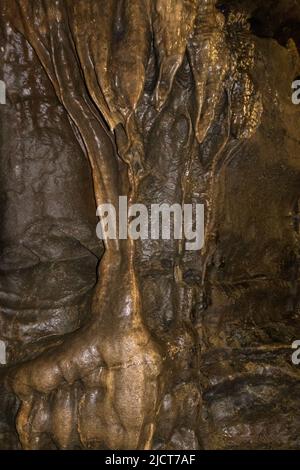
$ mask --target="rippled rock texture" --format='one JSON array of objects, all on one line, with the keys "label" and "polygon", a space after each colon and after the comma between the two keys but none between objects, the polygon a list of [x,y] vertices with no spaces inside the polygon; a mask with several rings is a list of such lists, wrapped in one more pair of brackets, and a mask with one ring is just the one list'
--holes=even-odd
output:
[{"label": "rippled rock texture", "polygon": [[[300,448],[299,368],[291,363],[291,343],[300,337],[299,283],[300,107],[292,104],[292,83],[300,74],[297,33],[300,6],[277,2],[282,21],[278,27],[274,18],[267,29],[264,8],[273,2],[194,0],[1,0],[0,35],[0,78],[6,84],[6,104],[0,105],[0,198],[1,220],[0,298],[0,339],[6,344],[7,364],[0,367],[0,448],[29,449],[167,449]],[[96,205],[111,202],[117,207],[119,195],[127,195],[130,203],[205,203],[205,244],[201,251],[185,251],[185,244],[177,240],[107,240],[103,246],[96,236]]]}]

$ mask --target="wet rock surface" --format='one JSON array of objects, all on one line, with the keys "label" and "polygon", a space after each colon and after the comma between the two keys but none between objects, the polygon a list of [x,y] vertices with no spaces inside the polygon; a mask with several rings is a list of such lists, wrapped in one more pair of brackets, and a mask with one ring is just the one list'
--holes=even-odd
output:
[{"label": "wet rock surface", "polygon": [[[292,83],[300,74],[297,27],[300,11],[297,2],[272,2],[192,0],[134,0],[130,2],[4,0],[0,23],[1,80],[6,84],[6,105],[0,105],[0,205],[1,213],[0,296],[0,339],[6,343],[7,364],[0,367],[0,448],[49,449],[259,449],[299,448],[300,417],[297,404],[300,371],[291,361],[291,343],[300,336],[298,261],[299,257],[300,107],[291,103]],[[127,195],[130,203],[203,203],[205,207],[205,244],[201,251],[188,251],[179,240],[108,240],[103,244],[96,238],[96,205],[107,201],[117,204],[119,195]],[[267,17],[268,3],[273,13]]]}]

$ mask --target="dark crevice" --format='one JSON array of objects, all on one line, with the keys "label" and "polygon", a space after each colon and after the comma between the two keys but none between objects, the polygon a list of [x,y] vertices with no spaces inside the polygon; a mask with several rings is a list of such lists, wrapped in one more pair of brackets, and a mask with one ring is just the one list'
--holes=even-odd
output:
[{"label": "dark crevice", "polygon": [[231,11],[247,13],[252,33],[258,37],[275,39],[281,45],[285,47],[289,39],[293,39],[300,53],[300,0],[266,0],[262,1],[256,0],[223,0],[216,3],[218,8],[227,18]]}]

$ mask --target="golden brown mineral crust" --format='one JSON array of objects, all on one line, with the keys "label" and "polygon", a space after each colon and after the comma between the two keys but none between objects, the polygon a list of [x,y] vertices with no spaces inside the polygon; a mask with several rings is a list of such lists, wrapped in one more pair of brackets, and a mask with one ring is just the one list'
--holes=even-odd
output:
[{"label": "golden brown mineral crust", "polygon": [[[245,2],[224,2],[228,7],[217,8],[215,0],[3,0],[0,38],[4,48],[3,75],[7,88],[8,104],[0,110],[4,143],[1,148],[2,211],[6,218],[0,233],[5,247],[0,266],[1,296],[1,323],[9,349],[9,365],[1,367],[0,446],[29,449],[156,449],[299,448],[300,417],[297,406],[300,373],[290,360],[292,341],[298,337],[298,262],[299,228],[297,224],[299,192],[299,108],[291,102],[291,83],[300,73],[300,61],[295,47],[284,48],[272,40],[256,38],[250,28],[255,5],[246,9]],[[206,210],[205,245],[202,251],[187,251],[181,240],[108,240],[95,244],[95,205],[110,202],[117,206],[120,195],[128,195],[129,204],[204,203]],[[96,261],[100,258],[96,285]]]}]

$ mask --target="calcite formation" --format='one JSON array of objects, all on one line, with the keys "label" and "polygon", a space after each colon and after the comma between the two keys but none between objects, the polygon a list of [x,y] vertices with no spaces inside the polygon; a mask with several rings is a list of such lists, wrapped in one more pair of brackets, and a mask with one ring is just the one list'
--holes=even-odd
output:
[{"label": "calcite formation", "polygon": [[[1,219],[0,296],[0,339],[6,348],[6,364],[0,366],[0,449],[259,449],[300,448],[300,413],[299,409],[300,371],[291,361],[291,343],[300,338],[299,289],[300,107],[292,103],[292,84],[300,75],[299,42],[300,2],[187,0],[1,0],[0,33],[0,80],[5,83],[6,102],[0,105],[0,197]],[[183,240],[106,239],[103,243],[96,237],[96,207],[106,202],[118,206],[119,196],[127,196],[129,204],[205,204],[205,243],[201,250],[187,251]]]}]

